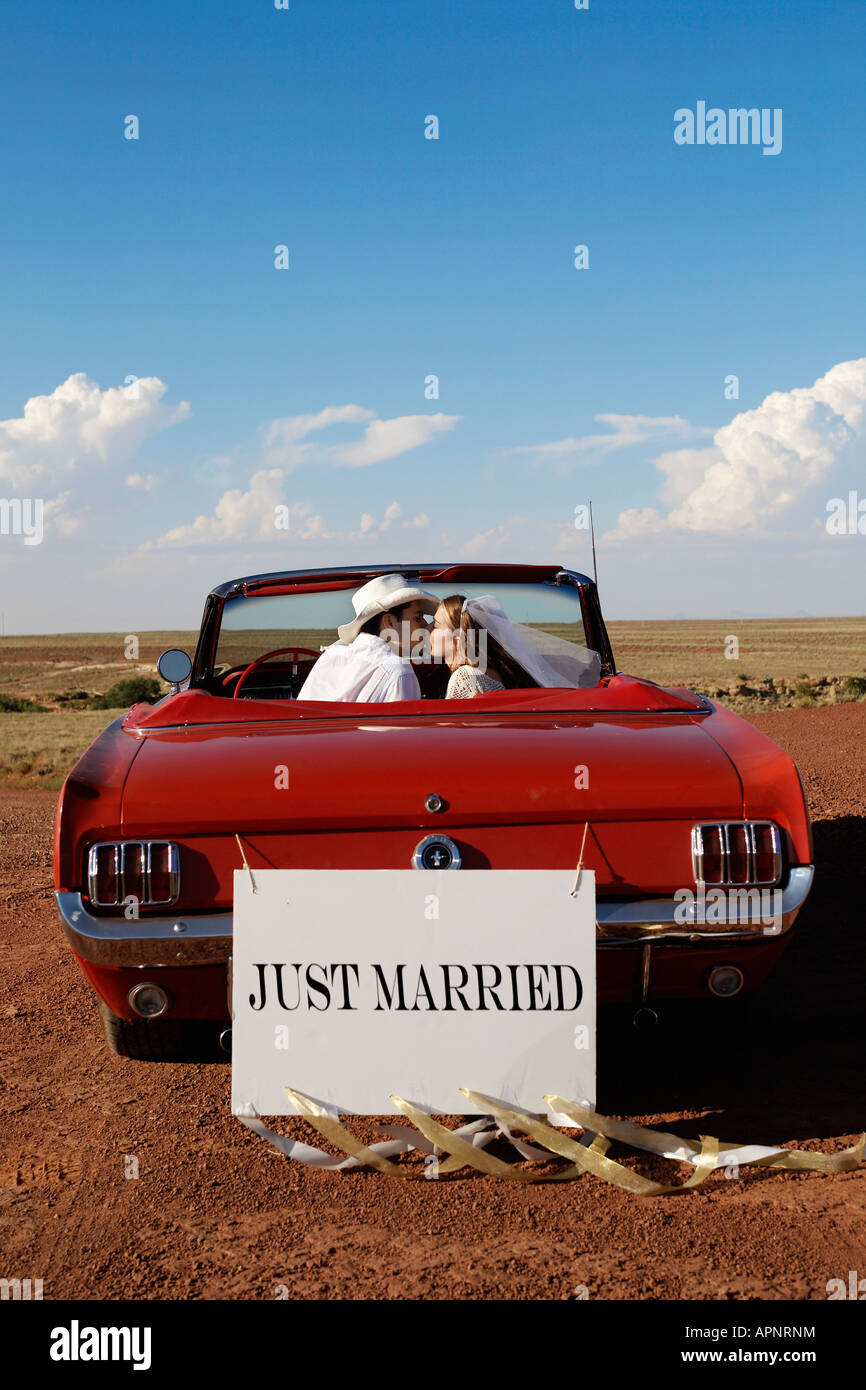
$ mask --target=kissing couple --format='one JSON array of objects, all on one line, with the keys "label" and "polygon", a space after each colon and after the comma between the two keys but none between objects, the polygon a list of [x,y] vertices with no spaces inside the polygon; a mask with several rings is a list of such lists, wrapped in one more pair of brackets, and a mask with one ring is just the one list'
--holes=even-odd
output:
[{"label": "kissing couple", "polygon": [[359,702],[407,701],[421,698],[420,684],[410,658],[443,663],[450,671],[445,698],[471,698],[485,692],[512,688],[571,684],[536,652],[507,617],[493,594],[469,599],[458,593],[442,599],[409,584],[402,574],[385,574],[370,580],[352,595],[355,619],[338,627],[338,641],[324,650],[298,693],[298,699]]}]

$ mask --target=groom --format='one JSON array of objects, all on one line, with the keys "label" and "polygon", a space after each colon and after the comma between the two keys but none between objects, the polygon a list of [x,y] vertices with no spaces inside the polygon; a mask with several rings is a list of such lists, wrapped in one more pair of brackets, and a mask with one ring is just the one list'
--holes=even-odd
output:
[{"label": "groom", "polygon": [[402,574],[389,574],[373,578],[352,595],[355,619],[337,628],[339,639],[321,654],[298,694],[298,700],[348,701],[353,702],[410,700],[421,698],[420,684],[408,657],[413,645],[413,637],[428,630],[426,615],[434,613],[440,601],[434,596],[409,585]]}]

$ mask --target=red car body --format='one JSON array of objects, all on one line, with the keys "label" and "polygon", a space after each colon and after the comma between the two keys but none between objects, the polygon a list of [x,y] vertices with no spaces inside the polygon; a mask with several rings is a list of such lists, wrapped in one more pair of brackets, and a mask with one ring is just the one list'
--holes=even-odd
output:
[{"label": "red car body", "polygon": [[[742,718],[700,696],[616,672],[593,581],[557,566],[400,566],[416,583],[568,584],[579,596],[587,642],[601,655],[602,677],[593,688],[510,689],[460,701],[437,698],[360,706],[271,698],[250,688],[233,700],[213,671],[222,607],[231,596],[357,588],[382,568],[259,576],[222,586],[209,595],[189,685],[152,706],[137,705],[100,735],[70,772],[59,799],[55,839],[55,884],[63,931],[113,1024],[154,1024],[154,998],[167,1001],[157,1023],[205,1020],[228,1026],[233,871],[245,861],[255,868],[409,868],[420,840],[442,835],[458,846],[463,869],[576,868],[586,828],[583,865],[596,872],[598,1002],[648,1006],[658,1000],[729,994],[761,984],[784,949],[813,877],[810,823],[798,772],[790,757]],[[88,868],[94,844],[172,842],[180,858],[179,897],[168,908],[144,905],[133,915],[95,904]],[[773,917],[769,921],[734,859],[741,835],[778,847]],[[730,848],[723,873],[713,860],[723,902],[713,917],[683,916],[682,900],[709,892],[707,869],[720,825]],[[291,790],[276,786],[278,767],[290,768]],[[700,836],[708,858],[695,860],[695,826]],[[768,823],[778,831],[739,829]]]}]

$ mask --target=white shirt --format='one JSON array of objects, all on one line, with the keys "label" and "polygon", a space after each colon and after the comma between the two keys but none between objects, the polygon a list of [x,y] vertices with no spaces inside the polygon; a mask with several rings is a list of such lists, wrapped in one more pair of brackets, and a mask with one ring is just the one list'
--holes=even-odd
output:
[{"label": "white shirt", "polygon": [[361,632],[350,645],[337,641],[322,653],[300,691],[297,699],[354,702],[411,700],[420,698],[420,685],[410,662],[394,653],[389,643],[381,637]]}]

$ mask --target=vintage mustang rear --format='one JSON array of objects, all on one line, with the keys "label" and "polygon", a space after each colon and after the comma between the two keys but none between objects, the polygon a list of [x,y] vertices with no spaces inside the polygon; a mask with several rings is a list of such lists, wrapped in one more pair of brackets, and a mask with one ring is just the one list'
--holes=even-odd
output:
[{"label": "vintage mustang rear", "polygon": [[[55,836],[55,893],[65,935],[101,1002],[107,1041],[124,1056],[163,1056],[184,1048],[192,1025],[229,1028],[233,871],[239,867],[418,871],[577,868],[579,859],[597,878],[598,1003],[632,1003],[637,1014],[663,999],[730,997],[760,985],[779,958],[813,878],[810,823],[798,772],[790,757],[740,717],[701,696],[617,672],[593,580],[557,566],[452,564],[275,573],[224,583],[208,596],[192,669],[180,654],[171,693],[154,706],[137,705],[100,735],[68,775],[58,806]],[[437,596],[495,594],[508,615],[530,633],[554,635],[593,657],[592,681],[577,688],[509,688],[462,700],[446,700],[442,670],[419,657],[420,699],[389,704],[327,703],[297,699],[299,689],[337,625],[351,615],[350,592],[389,568]]]}]

